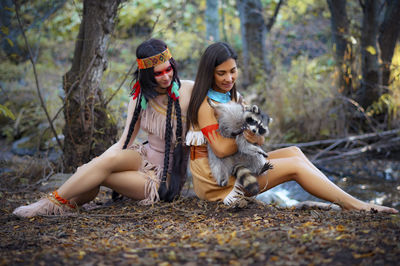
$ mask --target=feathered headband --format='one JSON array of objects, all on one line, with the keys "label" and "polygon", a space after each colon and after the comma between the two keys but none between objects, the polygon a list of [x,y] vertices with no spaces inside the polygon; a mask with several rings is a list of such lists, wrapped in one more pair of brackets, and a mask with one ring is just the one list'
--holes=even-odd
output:
[{"label": "feathered headband", "polygon": [[[172,56],[168,48],[167,48],[162,52],[153,56],[141,59],[137,59],[138,67],[140,69],[144,69],[151,68],[166,62],[170,59],[172,58]],[[179,97],[179,91],[178,93],[179,88],[176,82],[172,82],[167,91],[174,101],[175,101],[180,98]],[[131,95],[132,95],[134,100],[139,97],[140,91],[141,90],[139,80],[137,80],[132,89],[132,91]],[[144,95],[141,95],[141,99],[140,102],[142,109],[146,109],[147,105],[147,101]]]},{"label": "feathered headband", "polygon": [[167,47],[164,51],[156,55],[149,57],[141,59],[137,59],[138,67],[140,69],[145,69],[153,67],[161,64],[167,62],[170,58],[171,60],[172,56],[168,48]]}]

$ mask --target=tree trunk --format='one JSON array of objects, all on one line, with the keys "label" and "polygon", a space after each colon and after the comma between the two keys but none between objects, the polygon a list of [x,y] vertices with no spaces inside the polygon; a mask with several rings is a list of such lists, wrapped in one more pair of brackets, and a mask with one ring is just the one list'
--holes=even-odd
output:
[{"label": "tree trunk", "polygon": [[219,41],[219,9],[218,5],[219,1],[215,0],[207,0],[206,3],[205,17],[206,27],[206,39],[209,41],[214,42]]},{"label": "tree trunk", "polygon": [[72,66],[63,78],[65,94],[65,106],[64,110],[65,124],[63,131],[65,137],[64,142],[64,165],[66,169],[71,170],[100,154],[115,141],[117,130],[116,125],[111,122],[108,116],[101,89],[99,87],[104,70],[107,68],[106,51],[108,41],[113,30],[118,8],[122,0],[105,0],[101,1],[91,0],[84,0],[83,15],[75,48]]},{"label": "tree trunk", "polygon": [[266,52],[266,27],[263,15],[263,9],[260,0],[237,0],[237,6],[239,13],[242,39],[243,59],[243,75],[244,73],[243,85],[245,88],[249,85],[255,82],[257,78],[264,75],[268,68]]},{"label": "tree trunk", "polygon": [[335,56],[337,67],[339,71],[339,76],[338,81],[339,89],[340,93],[346,96],[352,96],[352,81],[354,72],[352,68],[354,57],[352,51],[352,47],[351,43],[348,39],[349,31],[349,20],[347,16],[346,7],[346,0],[327,0],[331,15],[331,28],[333,36],[334,44]]},{"label": "tree trunk", "polygon": [[381,86],[382,82],[382,78],[379,61],[379,51],[377,43],[379,28],[379,12],[380,14],[381,1],[375,0],[365,0],[363,8],[362,33],[361,38],[361,58],[362,78],[361,85],[356,94],[356,101],[365,109],[371,105],[374,101],[378,100],[382,92]]},{"label": "tree trunk", "polygon": [[387,3],[384,18],[380,28],[379,43],[381,54],[381,65],[382,77],[383,93],[388,93],[388,87],[390,84],[390,69],[395,48],[398,37],[400,33],[400,0],[391,0],[385,2]]}]

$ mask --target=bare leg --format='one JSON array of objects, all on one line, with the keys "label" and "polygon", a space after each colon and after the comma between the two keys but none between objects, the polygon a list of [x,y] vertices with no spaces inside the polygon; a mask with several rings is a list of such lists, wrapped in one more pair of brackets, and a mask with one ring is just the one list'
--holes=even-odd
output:
[{"label": "bare leg", "polygon": [[355,198],[341,189],[327,178],[322,172],[315,167],[297,147],[290,147],[270,152],[268,158],[274,168],[268,171],[266,176],[260,176],[259,180],[260,188],[264,188],[268,180],[267,189],[274,187],[282,183],[293,180],[300,184],[306,191],[319,198],[338,204],[344,209],[349,210],[353,209],[358,210],[369,210],[373,209],[384,212],[397,213],[398,211],[394,209],[374,204],[365,203]]},{"label": "bare leg", "polygon": [[128,150],[123,150],[116,152],[105,154],[93,160],[79,168],[76,173],[69,178],[57,191],[62,198],[72,201],[80,205],[91,200],[97,195],[100,185],[103,185],[113,189],[122,194],[131,198],[138,199],[144,199],[144,192],[145,178],[138,170],[141,164],[141,157],[136,151]]},{"label": "bare leg", "polygon": [[79,206],[83,205],[84,204],[93,200],[97,195],[100,187],[97,187],[93,189],[92,190],[78,196],[71,198],[70,201],[72,204],[76,204]]},{"label": "bare leg", "polygon": [[[100,185],[103,185],[113,189],[122,194],[131,198],[138,199],[144,199],[145,195],[145,191],[146,177],[141,172],[137,171],[141,164],[141,158],[138,152],[130,150],[123,150],[121,151],[109,152],[78,168],[77,172],[68,179],[57,191],[59,196],[64,199],[68,200],[73,204],[81,205],[92,200],[97,195]],[[22,217],[31,217],[39,215],[57,214],[62,215],[70,213],[72,207],[68,204],[59,204],[61,200],[49,198],[43,198],[36,202],[26,206],[21,206],[14,210],[13,214]],[[54,200],[59,200],[56,204]]]}]

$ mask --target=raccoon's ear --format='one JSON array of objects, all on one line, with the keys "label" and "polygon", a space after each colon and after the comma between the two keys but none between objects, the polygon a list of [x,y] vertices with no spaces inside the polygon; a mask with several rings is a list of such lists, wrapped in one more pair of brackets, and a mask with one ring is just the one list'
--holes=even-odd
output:
[{"label": "raccoon's ear", "polygon": [[243,108],[244,106],[244,111],[251,111],[252,110],[250,105],[244,105]]},{"label": "raccoon's ear", "polygon": [[209,98],[207,98],[207,100],[210,106],[214,109],[218,106]]},{"label": "raccoon's ear", "polygon": [[259,107],[257,105],[253,105],[251,111],[256,114],[259,114],[260,112]]},{"label": "raccoon's ear", "polygon": [[271,117],[269,117],[268,120],[268,124],[272,123],[273,122],[273,118]]}]

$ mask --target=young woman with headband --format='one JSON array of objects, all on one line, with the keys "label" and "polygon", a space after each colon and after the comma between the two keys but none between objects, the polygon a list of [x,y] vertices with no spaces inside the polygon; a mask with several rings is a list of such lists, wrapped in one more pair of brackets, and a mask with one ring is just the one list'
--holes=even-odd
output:
[{"label": "young woman with headband", "polygon": [[[182,141],[185,137],[186,121],[186,114],[193,85],[193,81],[181,81],[178,76],[177,66],[167,46],[162,40],[151,39],[144,42],[137,47],[136,54],[138,67],[134,74],[134,84],[132,92],[132,98],[129,103],[127,121],[120,140],[98,157],[78,168],[76,172],[57,190],[35,203],[17,208],[13,213],[21,217],[32,217],[37,215],[60,214],[70,213],[77,207],[94,199],[98,193],[100,186],[106,186],[123,195],[136,200],[141,200],[140,204],[151,204],[160,200],[171,201],[178,196],[186,178],[187,153]],[[140,129],[147,133],[147,144],[137,144],[133,143]]]},{"label": "young woman with headband", "polygon": [[[234,138],[224,138],[218,132],[218,122],[213,109],[208,102],[208,98],[216,104],[225,103],[232,101],[240,102],[241,98],[236,89],[237,67],[236,63],[237,55],[227,43],[219,42],[211,45],[207,48],[201,58],[188,110],[188,121],[190,128],[186,136],[186,144],[191,148],[190,167],[193,178],[194,189],[199,198],[212,201],[223,201],[228,205],[233,203],[239,195],[247,194],[234,177],[230,177],[228,184],[224,186],[219,186],[212,175],[208,161],[207,142],[217,157],[225,157],[237,152],[237,146]],[[274,167],[258,177],[260,193],[288,181],[296,181],[307,191],[315,196],[339,205],[346,210],[376,210],[381,212],[398,213],[396,209],[360,201],[344,191],[332,182],[316,167],[311,163],[298,147],[289,147],[268,152],[268,160]],[[262,144],[263,140],[249,132],[245,131],[245,136],[250,142]]]}]

